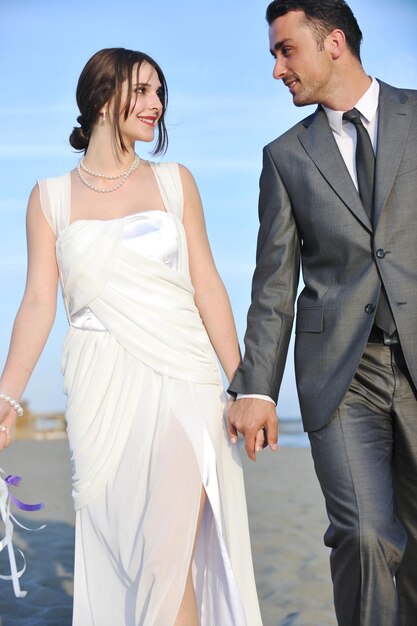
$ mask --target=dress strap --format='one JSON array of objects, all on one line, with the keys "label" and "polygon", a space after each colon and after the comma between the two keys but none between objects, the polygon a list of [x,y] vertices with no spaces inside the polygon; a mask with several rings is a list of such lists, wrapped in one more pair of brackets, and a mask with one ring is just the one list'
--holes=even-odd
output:
[{"label": "dress strap", "polygon": [[169,163],[160,163],[150,162],[150,165],[155,174],[163,201],[167,211],[167,212],[175,214],[182,222],[184,198],[183,190],[178,163],[173,162]]},{"label": "dress strap", "polygon": [[57,236],[65,229],[69,226],[70,214],[71,188],[71,183],[70,172],[61,176],[49,178],[37,181],[40,192],[40,200],[42,209],[46,219]]}]

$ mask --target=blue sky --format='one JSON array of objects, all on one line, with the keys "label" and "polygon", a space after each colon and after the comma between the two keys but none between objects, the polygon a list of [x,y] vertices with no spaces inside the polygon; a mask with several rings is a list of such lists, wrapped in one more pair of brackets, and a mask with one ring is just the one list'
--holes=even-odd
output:
[{"label": "blue sky", "polygon": [[[272,58],[268,52],[267,28],[264,16],[267,3],[258,0],[197,2],[190,0],[161,0],[153,4],[128,0],[110,1],[0,0],[0,70],[2,81],[0,108],[0,277],[1,293],[0,320],[0,364],[4,362],[14,316],[24,288],[26,255],[24,222],[27,198],[36,179],[62,173],[74,167],[78,158],[69,145],[67,139],[77,116],[74,94],[79,73],[90,56],[100,48],[120,46],[146,51],[161,64],[168,82],[170,99],[167,120],[171,146],[163,160],[181,161],[194,172],[202,196],[210,239],[219,270],[228,289],[234,310],[239,333],[243,338],[255,252],[257,225],[257,199],[262,147],[310,112],[310,108],[296,109],[286,89],[271,78]],[[417,3],[413,0],[353,0],[349,3],[364,33],[362,53],[363,63],[368,73],[398,86],[417,88]],[[56,324],[25,395],[35,411],[63,410],[65,404],[59,367],[60,352],[67,321],[60,303]],[[279,402],[279,411],[285,415],[298,415],[291,353]],[[147,147],[138,145],[138,153],[148,159]]]}]

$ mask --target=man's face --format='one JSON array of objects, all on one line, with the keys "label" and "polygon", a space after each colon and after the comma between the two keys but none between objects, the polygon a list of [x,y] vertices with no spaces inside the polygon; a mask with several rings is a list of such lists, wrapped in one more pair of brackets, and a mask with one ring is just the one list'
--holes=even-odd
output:
[{"label": "man's face", "polygon": [[326,38],[323,43],[323,47],[319,45],[305,19],[303,11],[291,11],[276,19],[269,28],[269,35],[270,51],[276,59],[273,72],[274,79],[283,81],[288,88],[293,97],[293,101],[296,106],[302,106],[317,103],[325,103],[329,89],[329,81],[332,70],[332,59],[328,49]]}]

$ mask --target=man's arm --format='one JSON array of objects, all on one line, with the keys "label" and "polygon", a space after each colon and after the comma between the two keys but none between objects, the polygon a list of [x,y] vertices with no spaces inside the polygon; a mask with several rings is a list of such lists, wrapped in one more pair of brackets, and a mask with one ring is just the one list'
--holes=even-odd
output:
[{"label": "man's arm", "polygon": [[[259,211],[260,223],[258,238],[256,265],[252,286],[252,301],[248,314],[248,320],[245,338],[245,355],[233,378],[229,388],[230,394],[262,394],[276,401],[284,370],[294,315],[294,305],[299,277],[300,249],[299,236],[292,212],[290,200],[268,148],[264,148],[263,168],[260,181]],[[258,431],[264,429],[269,444],[272,448],[276,447],[277,430],[275,408],[268,400],[242,398],[233,403],[229,409],[229,435],[237,429],[245,436],[245,444],[249,457],[254,459],[259,442]]]}]

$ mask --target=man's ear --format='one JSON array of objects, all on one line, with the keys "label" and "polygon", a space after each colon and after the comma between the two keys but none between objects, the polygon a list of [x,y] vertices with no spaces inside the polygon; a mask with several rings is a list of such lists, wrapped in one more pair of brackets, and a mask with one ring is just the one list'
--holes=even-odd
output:
[{"label": "man's ear", "polygon": [[345,50],[347,45],[345,35],[343,31],[339,29],[335,29],[328,34],[324,41],[325,49],[329,51],[335,61],[340,57]]}]

